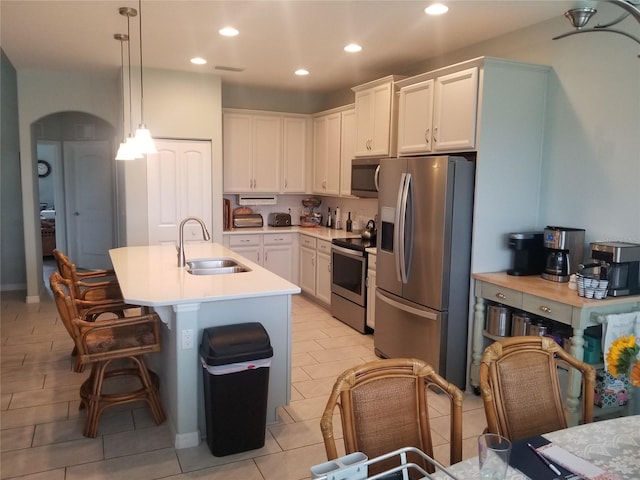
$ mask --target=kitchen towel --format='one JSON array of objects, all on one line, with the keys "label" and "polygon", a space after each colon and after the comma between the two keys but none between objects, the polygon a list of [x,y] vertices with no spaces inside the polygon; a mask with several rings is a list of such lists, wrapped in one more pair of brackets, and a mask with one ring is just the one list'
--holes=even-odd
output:
[{"label": "kitchen towel", "polygon": [[633,333],[638,339],[640,332],[640,312],[634,312],[615,314],[606,314],[606,321],[603,325],[602,350],[604,355],[605,371],[607,370],[607,354],[613,341],[623,336],[627,336]]}]

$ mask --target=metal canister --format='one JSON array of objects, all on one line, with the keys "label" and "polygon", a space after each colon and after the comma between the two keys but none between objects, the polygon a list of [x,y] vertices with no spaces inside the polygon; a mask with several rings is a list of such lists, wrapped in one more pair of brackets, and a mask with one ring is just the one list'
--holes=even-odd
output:
[{"label": "metal canister", "polygon": [[488,307],[487,326],[487,332],[492,335],[501,336],[509,336],[511,329],[511,310],[507,307],[500,305],[492,305]]},{"label": "metal canister", "polygon": [[524,312],[514,312],[512,316],[512,325],[511,336],[523,336],[528,335],[529,327],[532,321],[532,316]]},{"label": "metal canister", "polygon": [[528,335],[537,336],[545,336],[548,332],[549,331],[548,326],[545,325],[540,322],[532,322],[534,323],[530,323],[528,330]]}]

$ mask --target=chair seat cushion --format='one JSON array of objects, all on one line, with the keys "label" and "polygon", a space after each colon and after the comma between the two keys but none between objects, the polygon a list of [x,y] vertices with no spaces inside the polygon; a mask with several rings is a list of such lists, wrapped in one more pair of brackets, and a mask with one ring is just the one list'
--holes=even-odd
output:
[{"label": "chair seat cushion", "polygon": [[98,329],[92,330],[86,337],[87,352],[90,354],[103,353],[119,350],[132,348],[154,346],[157,342],[153,325],[148,323],[134,325],[118,326],[110,328]]}]

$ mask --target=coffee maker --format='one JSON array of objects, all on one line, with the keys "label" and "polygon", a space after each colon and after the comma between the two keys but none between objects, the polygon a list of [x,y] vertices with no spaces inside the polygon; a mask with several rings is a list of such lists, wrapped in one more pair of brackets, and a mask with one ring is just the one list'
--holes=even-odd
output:
[{"label": "coffee maker", "polygon": [[545,258],[545,267],[541,275],[543,279],[558,282],[568,282],[571,274],[576,272],[583,259],[585,229],[554,226],[547,226],[544,230],[544,239],[543,239]]},{"label": "coffee maker", "polygon": [[537,275],[541,274],[545,266],[545,261],[543,241],[543,232],[525,232],[521,233],[510,233],[508,236],[508,246],[513,252],[513,257],[512,268],[508,270],[506,274],[516,276]]},{"label": "coffee maker", "polygon": [[600,263],[600,279],[605,279],[609,281],[608,286],[608,296],[616,297],[621,296],[640,294],[640,244],[629,243],[625,242],[595,242],[591,244],[591,258]]}]

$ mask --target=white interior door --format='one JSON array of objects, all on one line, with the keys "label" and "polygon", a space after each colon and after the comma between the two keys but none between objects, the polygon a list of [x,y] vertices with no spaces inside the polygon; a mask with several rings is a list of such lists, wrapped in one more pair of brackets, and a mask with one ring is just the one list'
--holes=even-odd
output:
[{"label": "white interior door", "polygon": [[[178,228],[182,219],[188,216],[201,217],[211,232],[212,226],[212,164],[211,143],[207,141],[165,140],[155,140],[158,154],[147,154],[147,165],[148,225],[148,244],[177,243],[179,233]],[[201,227],[193,221],[185,225],[185,240],[202,241]]]},{"label": "white interior door", "polygon": [[114,246],[113,196],[113,157],[109,143],[105,141],[72,141],[63,143],[64,173],[66,198],[67,254],[78,267],[93,269],[110,268],[111,264],[109,259],[108,250]]}]

